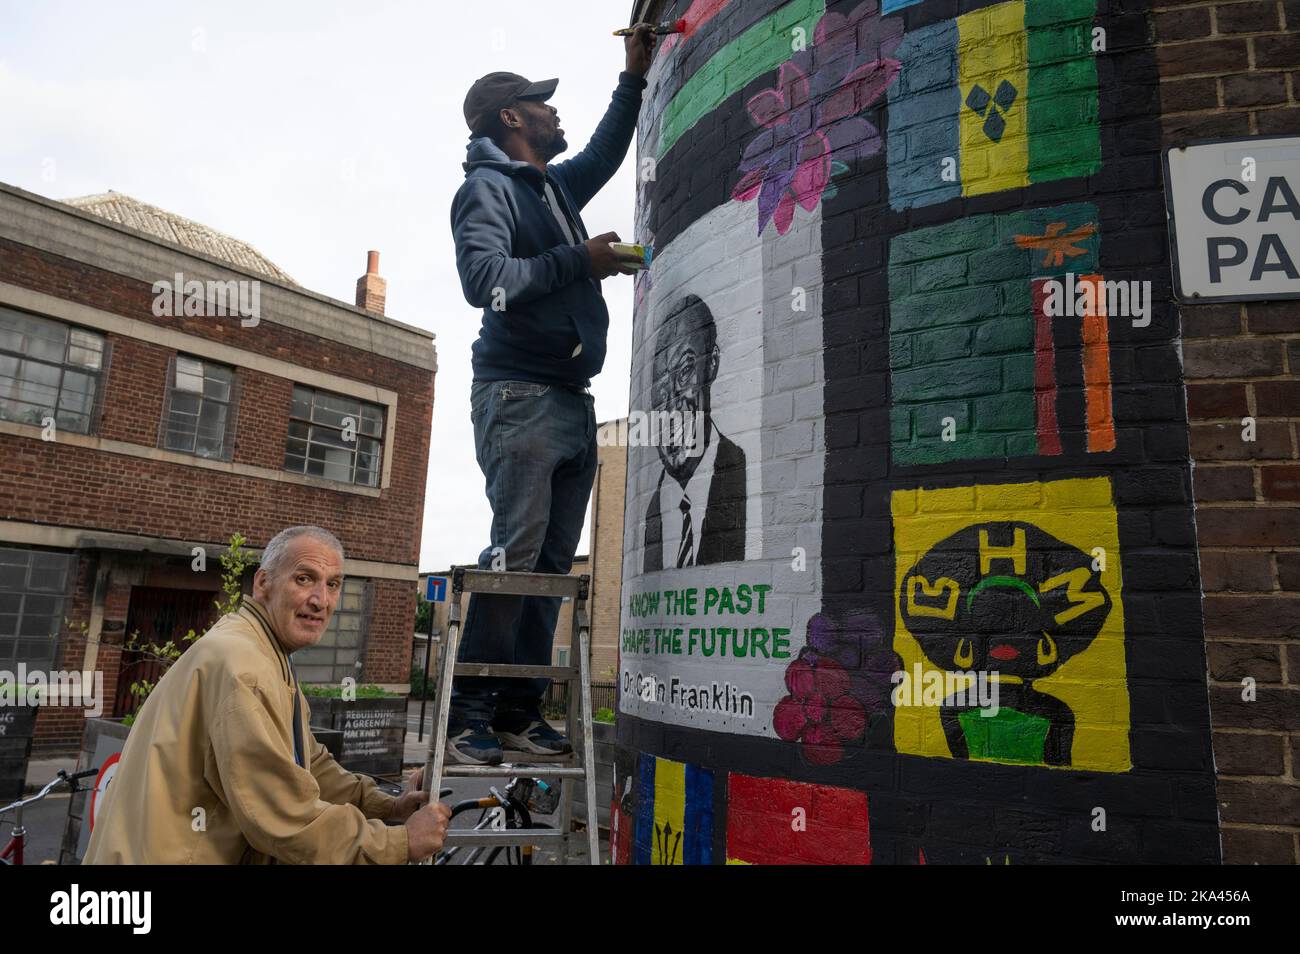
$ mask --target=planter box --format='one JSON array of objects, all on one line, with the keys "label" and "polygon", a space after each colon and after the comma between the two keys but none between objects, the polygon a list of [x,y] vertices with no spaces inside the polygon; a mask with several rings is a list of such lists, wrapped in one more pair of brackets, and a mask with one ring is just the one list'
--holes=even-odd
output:
[{"label": "planter box", "polygon": [[[77,771],[101,767],[108,758],[122,751],[130,729],[117,719],[92,718],[86,720],[82,744],[77,763]],[[87,818],[91,791],[96,779],[90,778],[81,781],[85,788],[72,796],[59,860],[59,864],[79,864],[89,840],[89,822]]]},{"label": "planter box", "polygon": [[7,804],[22,797],[33,736],[37,706],[14,705],[0,708],[0,804]]},{"label": "planter box", "polygon": [[402,766],[406,729],[407,700],[403,697],[381,698],[363,698],[348,702],[338,698],[308,696],[312,726],[336,730],[342,733],[342,754],[336,758],[342,766],[354,772],[376,775],[400,776]]},{"label": "planter box", "polygon": [[313,735],[330,753],[337,762],[343,758],[343,735],[341,731],[313,724],[310,728]]}]

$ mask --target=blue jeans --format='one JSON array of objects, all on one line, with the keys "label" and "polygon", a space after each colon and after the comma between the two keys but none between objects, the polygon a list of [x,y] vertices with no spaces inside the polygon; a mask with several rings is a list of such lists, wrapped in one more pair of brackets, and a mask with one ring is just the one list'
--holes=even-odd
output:
[{"label": "blue jeans", "polygon": [[[578,545],[597,464],[593,397],[561,386],[517,381],[474,382],[470,398],[477,459],[486,480],[486,493],[493,511],[490,545],[479,554],[479,568],[493,569],[495,553],[504,554],[495,564],[496,569],[568,574]],[[562,601],[555,597],[484,596],[470,595],[458,657],[460,662],[492,662],[521,665],[551,665],[555,626]],[[539,707],[551,680],[490,677],[458,677],[453,685],[449,725],[459,727],[470,721],[490,721],[498,713],[507,717]]]}]

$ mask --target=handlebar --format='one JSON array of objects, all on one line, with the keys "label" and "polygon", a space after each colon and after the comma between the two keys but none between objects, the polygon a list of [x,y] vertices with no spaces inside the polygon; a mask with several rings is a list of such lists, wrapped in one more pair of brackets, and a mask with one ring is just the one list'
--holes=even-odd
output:
[{"label": "handlebar", "polygon": [[98,774],[99,768],[93,768],[71,774],[64,770],[60,770],[54,778],[37,792],[25,798],[0,808],[0,815],[43,799],[60,783],[68,782],[72,793],[85,790],[85,788],[78,785],[78,781]]}]

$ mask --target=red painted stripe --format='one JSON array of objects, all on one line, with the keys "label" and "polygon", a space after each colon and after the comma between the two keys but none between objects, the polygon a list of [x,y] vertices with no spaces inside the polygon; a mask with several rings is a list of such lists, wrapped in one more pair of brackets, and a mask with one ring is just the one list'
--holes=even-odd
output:
[{"label": "red painted stripe", "polygon": [[1049,279],[1033,279],[1032,283],[1035,330],[1035,394],[1039,453],[1043,455],[1061,455],[1062,449],[1056,410],[1057,390],[1055,368],[1055,355],[1052,328],[1052,317],[1046,313],[1045,304],[1046,295],[1045,284]]},{"label": "red painted stripe", "polygon": [[1116,444],[1113,416],[1109,358],[1108,323],[1103,275],[1089,275],[1078,278],[1080,284],[1090,284],[1093,290],[1094,308],[1082,317],[1082,331],[1083,349],[1082,358],[1086,399],[1088,436],[1087,445],[1089,453],[1113,450]]},{"label": "red painted stripe", "polygon": [[[731,773],[728,778],[727,858],[752,864],[870,864],[872,856],[867,793],[861,791],[782,779],[760,778]],[[797,826],[791,824],[797,816],[804,824]]]},{"label": "red painted stripe", "polygon": [[681,18],[686,21],[684,34],[670,34],[663,40],[660,49],[660,55],[666,54],[674,48],[679,41],[684,42],[688,39],[704,24],[716,16],[731,0],[696,0]]}]

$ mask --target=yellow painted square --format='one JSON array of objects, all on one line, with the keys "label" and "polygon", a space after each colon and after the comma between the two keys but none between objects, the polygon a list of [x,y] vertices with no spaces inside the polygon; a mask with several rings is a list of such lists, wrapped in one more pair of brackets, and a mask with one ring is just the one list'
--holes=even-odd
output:
[{"label": "yellow painted square", "polygon": [[[1106,555],[1100,581],[1112,600],[1110,611],[1093,643],[1050,675],[1034,681],[1034,689],[1059,698],[1073,710],[1075,719],[1071,769],[1124,773],[1132,767],[1129,745],[1130,708],[1126,673],[1121,570],[1117,520],[1110,479],[1102,477],[1044,482],[981,486],[976,488],[974,509],[953,514],[954,501],[971,501],[971,487],[895,491],[891,499],[896,560],[894,648],[908,674],[919,664],[925,673],[937,671],[905,625],[898,598],[908,570],[936,544],[972,524],[1000,521],[1025,522],[1088,554],[1101,547]],[[952,758],[936,706],[902,704],[895,708],[894,741],[899,753]]]}]

